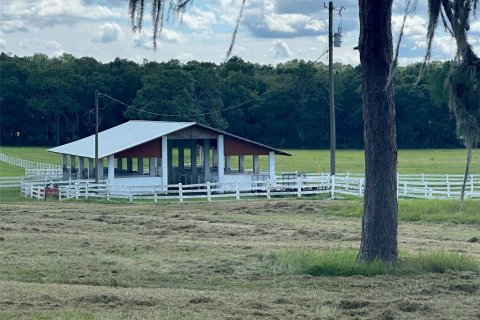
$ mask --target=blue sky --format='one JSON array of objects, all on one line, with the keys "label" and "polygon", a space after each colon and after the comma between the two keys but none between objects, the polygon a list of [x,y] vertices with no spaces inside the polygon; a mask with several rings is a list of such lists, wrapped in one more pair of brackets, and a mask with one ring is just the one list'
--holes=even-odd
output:
[{"label": "blue sky", "polygon": [[[158,49],[154,53],[151,36],[150,18],[147,14],[142,34],[132,33],[129,20],[126,0],[2,0],[0,4],[0,47],[2,51],[21,56],[44,53],[50,56],[56,56],[66,52],[78,57],[90,56],[104,62],[110,61],[118,57],[141,62],[145,59],[152,61],[164,61],[176,58],[183,62],[192,60],[220,62],[224,60],[239,9],[240,0],[196,0],[181,20],[172,15],[160,36]],[[319,0],[247,0],[247,2],[233,54],[252,62],[274,64],[291,59],[316,60],[325,51],[328,28],[328,13]],[[334,29],[338,28],[341,22],[344,42],[342,48],[335,48],[335,61],[356,65],[359,61],[358,52],[353,50],[358,40],[358,2],[354,0],[338,0],[334,5],[345,8],[342,15],[334,14]],[[426,15],[425,1],[420,1],[417,10],[408,17],[400,55],[400,63],[405,64],[421,60],[425,51]],[[447,60],[454,57],[455,43],[440,29],[434,44],[433,60]],[[394,39],[398,34],[404,11],[404,0],[395,0],[393,17]],[[471,22],[470,40],[476,51],[480,54],[480,17]],[[319,60],[326,62],[327,54]]]}]

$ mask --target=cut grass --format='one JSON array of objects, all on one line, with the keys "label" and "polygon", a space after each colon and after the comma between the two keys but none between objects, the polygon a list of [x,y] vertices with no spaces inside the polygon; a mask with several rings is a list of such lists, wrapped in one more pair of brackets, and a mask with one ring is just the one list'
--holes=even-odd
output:
[{"label": "cut grass", "polygon": [[[463,224],[480,224],[480,200],[466,200],[462,202],[458,200],[437,200],[409,199],[401,199],[398,202],[399,207],[398,216],[399,221],[412,222],[447,222]],[[327,215],[343,217],[361,217],[363,210],[363,204],[361,200],[350,200],[348,201],[335,201],[333,205],[326,207],[323,213]]]},{"label": "cut grass", "polygon": [[410,254],[402,254],[398,263],[387,263],[380,261],[375,261],[368,263],[356,263],[357,250],[353,249],[333,249],[321,251],[310,249],[299,248],[280,251],[266,255],[264,259],[266,263],[267,272],[275,274],[305,274],[315,276],[350,276],[359,275],[363,276],[390,275],[400,276],[427,273],[439,273],[465,271],[480,273],[480,264],[476,259],[467,255],[442,251],[434,251],[426,253]]}]

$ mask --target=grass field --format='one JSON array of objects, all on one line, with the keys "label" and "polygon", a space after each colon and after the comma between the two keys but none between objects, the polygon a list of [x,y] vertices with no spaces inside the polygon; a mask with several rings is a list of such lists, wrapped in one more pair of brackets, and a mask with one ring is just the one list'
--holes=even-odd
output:
[{"label": "grass field", "polygon": [[[466,151],[461,149],[429,149],[425,150],[400,150],[398,160],[398,173],[417,173],[462,174],[464,171],[466,155]],[[329,150],[285,150],[292,154],[292,157],[280,156],[276,156],[276,168],[277,172],[290,172],[294,171],[307,172],[329,172]],[[49,153],[46,147],[0,147],[0,152],[19,158],[33,161],[60,164],[60,156],[57,154]],[[362,173],[364,170],[364,158],[363,151],[359,150],[338,150],[336,160],[336,172],[345,172]],[[0,176],[15,175],[22,175],[23,170],[6,167],[6,165],[1,165],[0,170]],[[472,173],[480,173],[479,156],[475,151],[471,168]],[[267,157],[262,155],[260,165],[262,170],[267,170],[268,166]],[[247,156],[246,163],[247,168],[251,168],[251,159]],[[232,164],[235,166],[236,162],[232,160]],[[145,167],[149,163],[145,161]]]},{"label": "grass field", "polygon": [[[480,242],[473,242],[480,234],[479,224],[447,219],[430,222],[406,221],[399,224],[399,242],[402,255],[436,252],[441,259],[448,252],[468,254],[475,265],[462,271],[437,270],[393,275],[313,276],[280,266],[299,264],[296,256],[326,260],[322,252],[339,252],[346,266],[352,265],[358,245],[361,221],[357,213],[360,201],[265,200],[255,201],[149,205],[105,204],[93,202],[31,202],[2,204],[0,222],[0,319],[297,319],[476,319],[480,317],[478,306],[480,291]],[[421,216],[430,214],[428,205],[400,201],[400,211],[416,210]],[[438,210],[455,214],[462,214],[454,202],[448,202]],[[469,200],[466,215],[478,214],[480,203]]]}]

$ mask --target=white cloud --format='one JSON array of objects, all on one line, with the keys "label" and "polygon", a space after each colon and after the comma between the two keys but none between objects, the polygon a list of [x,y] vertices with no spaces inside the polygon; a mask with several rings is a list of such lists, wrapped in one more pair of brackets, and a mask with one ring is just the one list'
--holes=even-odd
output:
[{"label": "white cloud", "polygon": [[0,38],[0,49],[2,49],[2,50],[6,48],[7,44],[7,43],[4,39]]},{"label": "white cloud", "polygon": [[[148,49],[150,50],[154,48],[153,41],[153,34],[151,31],[143,30],[140,32],[136,32],[133,37],[134,47],[139,48]],[[157,43],[157,47],[161,47],[161,44]]]},{"label": "white cloud", "polygon": [[[318,16],[311,14],[300,13],[295,12],[285,12],[290,6],[286,7],[279,13],[274,2],[266,0],[254,0],[247,4],[242,22],[252,33],[255,37],[274,38],[289,38],[307,36],[315,36],[325,31],[325,22]],[[306,3],[311,1],[305,0]]]},{"label": "white cloud", "polygon": [[109,7],[95,4],[86,4],[81,0],[41,0],[37,1],[17,0],[2,0],[1,8],[2,16],[2,25],[1,30],[4,32],[27,31],[32,28],[42,28],[57,25],[73,25],[82,20],[96,20],[108,18],[118,18],[122,17],[122,11],[119,9],[110,9]]},{"label": "white cloud", "polygon": [[164,42],[173,43],[179,43],[184,41],[184,37],[179,33],[175,31],[170,29],[164,28],[160,34],[159,37],[160,40]]},{"label": "white cloud", "polygon": [[212,26],[216,23],[216,17],[214,13],[207,11],[203,11],[197,8],[193,8],[192,13],[185,13],[182,17],[182,23],[189,28],[200,31],[203,30],[210,30]]},{"label": "white cloud", "polygon": [[58,42],[54,40],[50,40],[46,42],[46,46],[51,49],[57,49],[57,50],[62,48],[63,46]]},{"label": "white cloud", "polygon": [[118,24],[113,22],[114,23],[106,23],[98,27],[92,34],[91,41],[102,43],[109,43],[123,38],[124,34],[122,29]]},{"label": "white cloud", "polygon": [[289,47],[284,41],[280,40],[276,40],[273,42],[273,46],[271,49],[275,58],[280,59],[287,59],[292,57],[292,53]]}]

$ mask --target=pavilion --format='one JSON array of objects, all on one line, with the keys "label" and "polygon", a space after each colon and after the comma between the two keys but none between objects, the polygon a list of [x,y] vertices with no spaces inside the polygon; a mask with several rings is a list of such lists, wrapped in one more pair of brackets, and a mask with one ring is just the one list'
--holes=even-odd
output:
[{"label": "pavilion", "polygon": [[[126,186],[141,186],[179,184],[193,184],[209,182],[244,182],[275,179],[275,155],[291,156],[287,152],[204,125],[194,122],[175,122],[132,120],[99,133],[99,149],[98,153],[99,181],[108,178],[108,184]],[[61,154],[64,173],[76,173],[80,179],[94,178],[95,136],[92,135],[82,139],[50,149],[48,151]],[[260,172],[260,156],[268,156],[268,172]],[[252,156],[252,170],[245,169],[245,156]],[[232,159],[237,161],[232,167]]]}]

